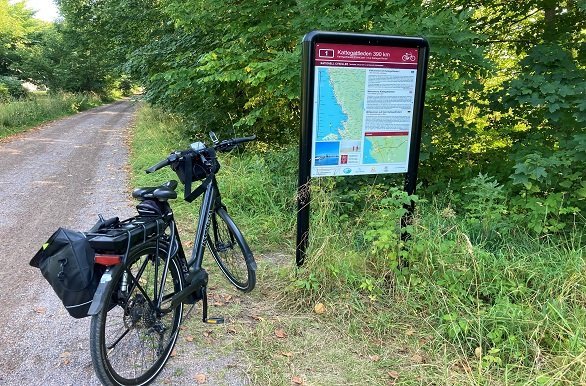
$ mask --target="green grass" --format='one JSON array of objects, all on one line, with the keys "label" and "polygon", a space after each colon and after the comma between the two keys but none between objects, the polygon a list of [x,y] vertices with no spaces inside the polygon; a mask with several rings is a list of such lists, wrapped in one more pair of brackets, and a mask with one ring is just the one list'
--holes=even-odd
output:
[{"label": "green grass", "polygon": [[[586,265],[583,223],[577,222],[567,233],[538,237],[514,223],[502,228],[505,220],[497,209],[470,214],[456,212],[450,196],[430,202],[419,200],[417,214],[410,229],[411,239],[406,245],[398,239],[398,226],[405,197],[398,191],[371,182],[357,192],[353,187],[340,189],[335,179],[318,179],[312,187],[312,222],[308,261],[302,269],[294,268],[294,238],[296,159],[295,150],[277,149],[266,151],[259,145],[248,147],[242,154],[222,155],[219,179],[225,203],[254,250],[259,267],[257,287],[251,294],[240,295],[222,283],[221,274],[208,263],[213,296],[230,296],[233,300],[211,310],[211,314],[222,312],[229,322],[214,333],[213,342],[221,352],[231,352],[235,346],[253,385],[288,385],[300,381],[307,385],[569,385],[586,384]],[[182,137],[184,123],[147,106],[140,111],[132,147],[133,185],[150,185],[177,177],[169,170],[147,176],[141,172],[175,149],[186,147],[190,141]],[[193,230],[197,207],[187,206],[180,198],[173,204],[183,234]],[[201,344],[210,343],[195,318],[186,324],[187,331]],[[318,314],[313,309],[320,302],[326,311]],[[405,269],[397,269],[398,260],[409,262]]]},{"label": "green grass", "polygon": [[87,93],[83,94],[79,94],[59,93],[60,94],[36,94],[25,99],[5,102],[0,103],[0,138],[8,137],[45,122],[79,112],[99,105],[103,103],[99,96]]}]

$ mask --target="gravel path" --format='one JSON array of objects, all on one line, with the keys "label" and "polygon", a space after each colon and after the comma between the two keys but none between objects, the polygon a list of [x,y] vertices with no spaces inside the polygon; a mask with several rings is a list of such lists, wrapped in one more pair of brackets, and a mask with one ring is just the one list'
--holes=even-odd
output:
[{"label": "gravel path", "polygon": [[[130,199],[126,172],[128,151],[125,145],[128,129],[134,118],[135,105],[131,102],[123,101],[100,107],[48,124],[0,144],[0,385],[99,385],[94,374],[89,351],[89,318],[77,320],[70,317],[38,270],[28,265],[29,260],[46,240],[59,226],[79,230],[87,230],[97,219],[97,215],[127,217],[134,214],[133,204]],[[221,379],[217,378],[217,384],[241,385],[246,383],[239,373],[224,370],[234,366],[232,357],[220,358],[204,365],[200,364],[189,365],[196,353],[178,346],[181,355],[172,359],[166,371],[157,382],[167,384],[194,384],[194,376],[202,372],[210,374],[217,368],[224,368]],[[209,377],[207,384],[216,384],[213,377]]]},{"label": "gravel path", "polygon": [[127,216],[132,214],[131,202],[127,198],[127,179],[125,171],[128,156],[124,141],[126,131],[133,119],[134,105],[128,102],[119,102],[87,111],[69,118],[57,121],[0,145],[0,348],[2,359],[0,366],[0,383],[10,385],[68,385],[99,384],[93,373],[89,351],[89,318],[78,320],[71,318],[38,270],[29,266],[28,262],[38,249],[59,226],[86,231],[96,220],[98,212],[108,216],[118,215]]}]

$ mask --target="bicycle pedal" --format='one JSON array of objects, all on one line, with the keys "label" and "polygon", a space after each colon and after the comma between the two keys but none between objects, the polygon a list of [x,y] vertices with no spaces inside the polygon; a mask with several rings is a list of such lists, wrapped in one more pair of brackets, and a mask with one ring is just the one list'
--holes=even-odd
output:
[{"label": "bicycle pedal", "polygon": [[211,324],[223,324],[224,322],[224,318],[222,317],[215,317],[213,318],[208,318],[204,320],[204,323]]}]

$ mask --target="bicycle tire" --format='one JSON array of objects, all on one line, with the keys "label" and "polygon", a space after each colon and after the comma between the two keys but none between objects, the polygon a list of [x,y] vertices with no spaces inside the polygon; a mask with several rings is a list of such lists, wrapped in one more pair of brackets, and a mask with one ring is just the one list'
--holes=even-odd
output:
[{"label": "bicycle tire", "polygon": [[[147,299],[154,300],[155,272],[158,284],[162,278],[167,254],[167,247],[163,242],[159,242],[157,251],[157,243],[153,241],[142,245],[129,253],[125,270],[122,266],[114,272],[111,283],[106,290],[107,303],[101,312],[92,317],[90,331],[90,347],[93,365],[97,376],[104,385],[145,385],[153,381],[162,370],[169,358],[177,340],[183,312],[183,303],[169,312],[161,315],[150,305]],[[183,277],[176,257],[172,257],[169,263],[163,301],[183,288]],[[130,271],[135,280],[123,274]],[[126,281],[127,292],[123,290]]]},{"label": "bicycle tire", "polygon": [[243,292],[250,292],[255,287],[256,281],[256,265],[252,253],[241,232],[235,224],[224,208],[218,208],[212,215],[212,229],[209,231],[207,239],[209,248],[219,267],[230,283]]}]

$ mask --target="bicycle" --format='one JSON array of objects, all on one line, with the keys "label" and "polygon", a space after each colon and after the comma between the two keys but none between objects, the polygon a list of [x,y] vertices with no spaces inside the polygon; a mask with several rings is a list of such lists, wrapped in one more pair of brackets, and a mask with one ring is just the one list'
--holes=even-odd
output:
[{"label": "bicycle", "polygon": [[[231,218],[222,202],[216,177],[220,166],[215,152],[228,152],[242,143],[254,140],[256,136],[219,141],[214,133],[210,133],[213,145],[209,147],[200,142],[193,143],[187,150],[173,152],[165,159],[147,169],[148,174],[170,165],[185,186],[185,200],[191,202],[203,194],[191,257],[187,259],[183,249],[169,200],[177,198],[177,181],[172,180],[155,187],[136,188],[131,195],[140,201],[137,206],[138,216],[122,221],[115,218],[101,219],[86,235],[92,247],[96,252],[95,261],[104,271],[88,312],[91,317],[90,346],[93,365],[100,382],[109,385],[145,385],[153,381],[163,369],[177,341],[185,304],[194,304],[202,300],[202,322],[214,324],[223,323],[223,318],[208,318],[207,288],[208,275],[202,265],[206,245],[226,278],[239,290],[249,293],[256,285],[256,262],[242,234]],[[202,181],[198,188],[191,192],[191,182]]]}]

